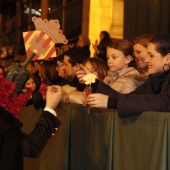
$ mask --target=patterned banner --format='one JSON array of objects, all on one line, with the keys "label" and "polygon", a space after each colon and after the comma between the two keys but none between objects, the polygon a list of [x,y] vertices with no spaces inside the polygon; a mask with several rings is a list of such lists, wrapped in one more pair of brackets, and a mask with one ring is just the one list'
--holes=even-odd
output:
[{"label": "patterned banner", "polygon": [[56,52],[55,45],[51,38],[48,35],[41,31],[38,30],[34,31],[23,32],[23,35],[24,39],[26,54],[28,58],[33,51],[35,54],[33,60],[39,60],[47,58],[56,57]]}]

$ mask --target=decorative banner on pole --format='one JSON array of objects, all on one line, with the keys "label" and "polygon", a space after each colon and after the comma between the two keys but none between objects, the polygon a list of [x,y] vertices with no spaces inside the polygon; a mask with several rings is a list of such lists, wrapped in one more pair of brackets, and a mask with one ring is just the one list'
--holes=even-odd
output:
[{"label": "decorative banner on pole", "polygon": [[30,56],[33,51],[35,54],[34,58],[33,59],[35,60],[54,57],[56,56],[55,47],[55,45],[51,38],[48,35],[41,31],[28,31],[30,32],[25,32],[23,33],[25,45],[26,53],[27,56]]},{"label": "decorative banner on pole", "polygon": [[47,19],[43,20],[34,16],[33,18],[32,16],[32,21],[33,21],[36,28],[36,30],[34,31],[23,32],[23,34],[27,59],[24,64],[24,67],[28,67],[27,66],[31,60],[38,60],[47,58],[56,57],[56,53],[55,44],[60,43],[67,44],[68,40],[66,39],[65,35],[62,34],[62,30],[60,29],[60,25],[58,20],[50,20],[48,21]]},{"label": "decorative banner on pole", "polygon": [[34,22],[36,29],[35,31],[31,31],[25,32],[23,34],[24,39],[27,58],[23,65],[21,65],[17,63],[13,63],[4,74],[5,78],[1,74],[0,79],[1,86],[0,91],[0,106],[1,106],[15,116],[18,116],[23,106],[25,106],[27,102],[30,98],[32,91],[25,92],[23,91],[25,84],[29,77],[29,72],[26,68],[32,59],[35,60],[48,58],[57,56],[56,55],[55,43],[60,43],[67,44],[67,40],[60,29],[60,25],[58,20],[43,20],[40,18],[32,17],[32,21]]}]

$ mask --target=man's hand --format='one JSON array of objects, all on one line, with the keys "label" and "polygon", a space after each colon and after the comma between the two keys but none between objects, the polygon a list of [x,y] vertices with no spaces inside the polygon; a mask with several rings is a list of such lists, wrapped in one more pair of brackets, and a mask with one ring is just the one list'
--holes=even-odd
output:
[{"label": "man's hand", "polygon": [[90,71],[81,64],[79,64],[79,67],[76,67],[76,72],[77,78],[78,78],[80,83],[84,84],[85,82],[83,79],[83,77],[87,74],[92,73]]},{"label": "man's hand", "polygon": [[46,97],[46,106],[44,106],[50,108],[54,110],[58,105],[62,99],[63,97],[63,93],[61,87],[56,85],[51,85],[53,86],[48,86]]}]

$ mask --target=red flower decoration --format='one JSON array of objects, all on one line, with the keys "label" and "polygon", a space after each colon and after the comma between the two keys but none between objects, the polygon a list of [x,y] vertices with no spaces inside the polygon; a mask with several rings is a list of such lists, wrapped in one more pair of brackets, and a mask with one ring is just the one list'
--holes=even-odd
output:
[{"label": "red flower decoration", "polygon": [[42,84],[41,82],[40,89],[39,90],[43,97],[44,100],[46,97],[46,95],[48,84],[47,84],[43,82]]},{"label": "red flower decoration", "polygon": [[15,85],[14,83],[9,81],[2,75],[0,75],[0,106],[1,106],[9,112],[14,116],[17,117],[19,114],[21,110],[27,103],[31,96],[32,92],[32,90],[30,89],[26,89],[26,92],[18,95],[13,93],[14,89],[15,89]]}]

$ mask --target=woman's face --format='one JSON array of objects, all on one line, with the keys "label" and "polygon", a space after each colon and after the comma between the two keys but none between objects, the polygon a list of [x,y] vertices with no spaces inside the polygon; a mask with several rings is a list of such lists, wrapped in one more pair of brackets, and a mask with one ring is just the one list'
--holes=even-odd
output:
[{"label": "woman's face", "polygon": [[161,73],[163,72],[163,68],[166,63],[169,63],[169,59],[170,60],[168,55],[164,56],[163,56],[155,50],[156,44],[149,43],[148,48],[147,46],[148,56],[146,60],[148,67],[148,73],[149,75],[154,74]]},{"label": "woman's face", "polygon": [[89,62],[91,61],[87,61],[84,66],[85,66],[85,69],[86,67],[89,71],[97,76],[97,78],[99,78],[96,68]]},{"label": "woman's face", "polygon": [[108,66],[111,71],[120,71],[125,68],[127,68],[129,63],[131,62],[132,58],[133,57],[129,56],[126,57],[122,51],[112,48],[108,47],[107,50],[107,62]]},{"label": "woman's face", "polygon": [[142,69],[146,69],[147,67],[147,62],[146,64],[145,60],[147,57],[148,53],[147,52],[147,48],[140,44],[135,44],[133,47],[134,50],[135,60],[138,68]]},{"label": "woman's face", "polygon": [[37,89],[36,88],[36,84],[34,80],[32,79],[34,78],[29,78],[26,83],[25,86],[25,87],[30,88],[33,90]]}]

